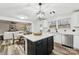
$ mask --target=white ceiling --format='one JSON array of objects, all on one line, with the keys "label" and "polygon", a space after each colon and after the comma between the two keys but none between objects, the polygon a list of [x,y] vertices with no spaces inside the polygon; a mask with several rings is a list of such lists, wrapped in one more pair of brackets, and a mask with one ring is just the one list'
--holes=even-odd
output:
[{"label": "white ceiling", "polygon": [[[36,19],[36,14],[39,10],[39,6],[38,3],[0,3],[0,16],[4,17],[13,18],[12,21],[14,19],[21,20],[23,20],[18,17],[20,16],[24,16],[26,18],[28,17],[28,19],[24,19],[26,21],[30,21],[34,19]],[[46,15],[47,20],[48,19],[54,16],[49,14],[51,13],[50,12],[54,10],[55,10],[56,14],[56,16],[60,16],[69,14],[73,12],[75,10],[79,9],[79,3],[43,3],[42,7],[42,11],[44,11]],[[4,19],[4,18],[3,17],[3,19]]]}]

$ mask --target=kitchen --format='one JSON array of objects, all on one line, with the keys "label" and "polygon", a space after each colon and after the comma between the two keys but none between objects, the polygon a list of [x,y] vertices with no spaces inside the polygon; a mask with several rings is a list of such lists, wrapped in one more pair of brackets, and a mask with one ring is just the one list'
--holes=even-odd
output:
[{"label": "kitchen", "polygon": [[[78,41],[79,35],[79,19],[78,21],[79,17],[78,18],[79,14],[79,6],[78,8],[79,3],[10,3],[12,4],[6,3],[2,3],[4,4],[0,4],[0,50],[1,50],[0,54],[3,55],[79,55],[79,39]],[[72,6],[74,7],[71,7]]]}]

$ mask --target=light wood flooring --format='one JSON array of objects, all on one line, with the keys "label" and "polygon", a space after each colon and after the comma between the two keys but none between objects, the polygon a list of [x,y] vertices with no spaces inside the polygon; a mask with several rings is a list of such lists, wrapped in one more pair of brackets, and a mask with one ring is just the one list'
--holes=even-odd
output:
[{"label": "light wood flooring", "polygon": [[55,54],[53,55],[79,55],[79,50],[66,47],[61,45],[62,44],[55,43],[54,45],[54,49],[51,54],[51,55]]},{"label": "light wood flooring", "polygon": [[[0,42],[0,55],[24,55],[24,51],[23,46],[22,44],[17,44],[16,42],[13,46],[12,44],[8,45],[2,45],[2,42]],[[51,55],[79,55],[79,50],[72,49],[67,47],[62,46],[61,44],[55,43],[54,46],[54,51],[53,49]]]},{"label": "light wood flooring", "polygon": [[12,44],[11,43],[6,45],[0,42],[0,55],[24,55],[24,49],[23,45],[25,45],[21,43],[20,45],[17,41],[14,45]]}]

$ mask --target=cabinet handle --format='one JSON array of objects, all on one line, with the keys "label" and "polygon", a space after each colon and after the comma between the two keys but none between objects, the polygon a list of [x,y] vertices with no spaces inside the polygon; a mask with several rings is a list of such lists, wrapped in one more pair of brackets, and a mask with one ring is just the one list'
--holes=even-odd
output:
[{"label": "cabinet handle", "polygon": [[38,42],[38,44],[42,42],[38,41],[37,44]]}]

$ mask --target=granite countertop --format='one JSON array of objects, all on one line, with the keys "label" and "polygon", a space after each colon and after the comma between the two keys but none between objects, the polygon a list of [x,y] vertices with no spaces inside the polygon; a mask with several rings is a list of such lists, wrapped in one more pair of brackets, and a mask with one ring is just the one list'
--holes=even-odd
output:
[{"label": "granite countertop", "polygon": [[55,35],[52,33],[44,33],[44,34],[37,36],[36,36],[32,34],[27,35],[19,34],[19,35],[24,37],[34,42],[48,37],[53,36]]}]

